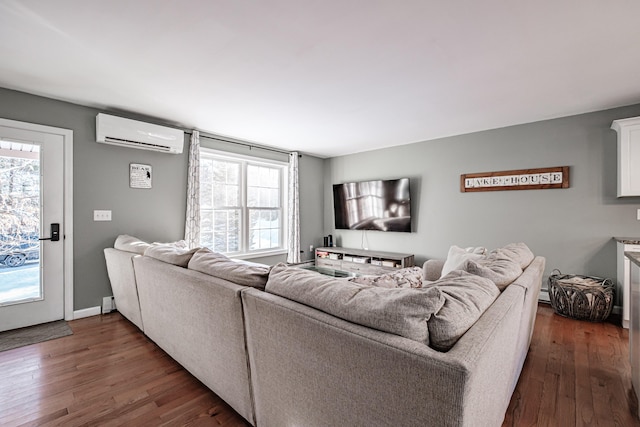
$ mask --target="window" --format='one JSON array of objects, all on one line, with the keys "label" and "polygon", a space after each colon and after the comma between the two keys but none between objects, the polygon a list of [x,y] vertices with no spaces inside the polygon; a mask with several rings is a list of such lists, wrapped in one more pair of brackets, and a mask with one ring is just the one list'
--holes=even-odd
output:
[{"label": "window", "polygon": [[210,248],[215,251],[235,255],[281,252],[286,249],[285,227],[286,211],[286,191],[287,163],[263,160],[229,154],[201,148],[200,171],[200,245]]}]

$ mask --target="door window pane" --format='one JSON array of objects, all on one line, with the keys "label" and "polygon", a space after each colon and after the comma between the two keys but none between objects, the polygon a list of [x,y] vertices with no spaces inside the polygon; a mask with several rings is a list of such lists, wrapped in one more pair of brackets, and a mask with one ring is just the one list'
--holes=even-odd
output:
[{"label": "door window pane", "polygon": [[38,145],[3,141],[0,151],[0,305],[34,300],[42,298],[39,262],[40,256],[40,162]]}]

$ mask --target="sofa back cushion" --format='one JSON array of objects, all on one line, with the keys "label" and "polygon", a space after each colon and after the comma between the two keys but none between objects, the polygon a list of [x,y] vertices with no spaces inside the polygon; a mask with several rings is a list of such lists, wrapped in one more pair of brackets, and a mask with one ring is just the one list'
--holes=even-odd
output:
[{"label": "sofa back cushion", "polygon": [[445,303],[429,318],[428,325],[431,347],[440,351],[448,351],[457,341],[480,317],[489,306],[493,303],[500,293],[499,289],[491,280],[459,270],[450,273],[438,281],[425,285],[424,289],[435,288],[439,290]]},{"label": "sofa back cushion", "polygon": [[124,234],[117,237],[114,244],[114,248],[116,249],[141,255],[152,245],[132,236]]},{"label": "sofa back cushion", "polygon": [[168,242],[153,242],[152,245],[167,245],[172,246],[179,249],[189,249],[189,247],[186,241],[184,240],[176,240],[178,241]]},{"label": "sofa back cushion", "polygon": [[464,249],[453,245],[449,250],[447,260],[427,260],[424,265],[424,279],[434,280],[438,277],[443,278],[452,271],[461,270],[493,280],[501,291],[518,278],[534,259],[534,255],[525,243],[512,243],[494,250],[487,254],[485,248],[468,248]]},{"label": "sofa back cushion", "polygon": [[154,258],[167,263],[186,268],[192,257],[199,248],[189,249],[185,249],[166,244],[153,244],[144,253],[144,255]]},{"label": "sofa back cushion", "polygon": [[534,255],[524,243],[513,243],[492,251],[485,257],[475,260],[467,260],[461,268],[470,273],[492,280],[498,287],[502,291],[519,277],[523,271],[534,259]]},{"label": "sofa back cushion", "polygon": [[254,263],[232,260],[220,253],[214,252],[207,248],[202,248],[193,255],[188,264],[188,268],[205,274],[224,279],[237,284],[261,289],[265,289],[270,268],[267,266]]},{"label": "sofa back cushion", "polygon": [[317,309],[345,320],[379,330],[405,337],[429,345],[429,331],[427,322],[433,313],[437,312],[445,302],[438,288],[426,289],[415,289],[389,288],[368,286],[319,274],[315,272],[287,266],[281,263],[272,268],[266,287],[266,291]]},{"label": "sofa back cushion", "polygon": [[495,254],[495,256],[503,259],[508,259],[518,264],[521,268],[523,270],[529,266],[534,259],[534,255],[525,243],[512,243],[495,250],[489,255],[491,256]]},{"label": "sofa back cushion", "polygon": [[522,270],[518,263],[505,259],[493,258],[491,259],[480,260],[476,261],[468,260],[464,266],[463,270],[474,275],[491,280],[502,291],[522,274]]}]

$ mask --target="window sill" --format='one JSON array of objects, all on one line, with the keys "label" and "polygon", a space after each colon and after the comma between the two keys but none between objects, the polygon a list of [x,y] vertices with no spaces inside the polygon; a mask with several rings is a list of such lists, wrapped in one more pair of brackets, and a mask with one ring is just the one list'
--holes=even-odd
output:
[{"label": "window sill", "polygon": [[272,250],[256,252],[236,254],[225,254],[229,257],[236,259],[244,259],[242,260],[257,258],[287,254],[289,250],[285,249],[278,249],[276,250]]}]

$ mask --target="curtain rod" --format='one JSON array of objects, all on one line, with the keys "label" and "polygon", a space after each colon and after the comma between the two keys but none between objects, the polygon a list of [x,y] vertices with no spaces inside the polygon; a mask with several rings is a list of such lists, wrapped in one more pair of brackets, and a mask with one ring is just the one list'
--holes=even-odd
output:
[{"label": "curtain rod", "polygon": [[[244,142],[237,141],[233,141],[216,137],[207,136],[207,135],[200,134],[200,137],[223,142],[228,143],[249,147],[250,150],[256,148],[262,150],[270,151],[288,155],[292,153],[289,151],[281,150],[273,148],[265,147]],[[188,131],[185,131],[186,134],[192,135],[192,132]],[[299,159],[303,155],[298,154]]]}]

